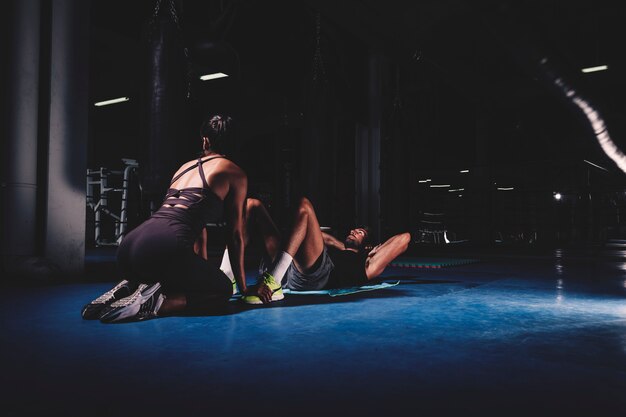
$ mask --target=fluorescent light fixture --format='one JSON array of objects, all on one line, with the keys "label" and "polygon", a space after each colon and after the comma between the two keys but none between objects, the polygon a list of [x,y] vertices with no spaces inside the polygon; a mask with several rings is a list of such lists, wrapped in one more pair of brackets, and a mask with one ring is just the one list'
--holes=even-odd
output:
[{"label": "fluorescent light fixture", "polygon": [[594,72],[606,70],[608,69],[608,66],[606,65],[601,65],[599,66],[589,67],[581,69],[581,72],[585,73],[589,73]]},{"label": "fluorescent light fixture", "polygon": [[554,194],[555,201],[556,199],[557,201],[562,199],[562,195],[561,194],[557,192],[557,193]]},{"label": "fluorescent light fixture", "polygon": [[450,187],[450,185],[448,184],[433,184],[429,186],[432,188],[441,188]]},{"label": "fluorescent light fixture", "polygon": [[453,189],[447,190],[450,192],[455,192],[464,191],[464,188],[460,188],[458,189]]},{"label": "fluorescent light fixture", "polygon": [[422,180],[418,180],[419,183],[426,183],[431,181],[431,179],[426,179]]},{"label": "fluorescent light fixture", "polygon": [[465,169],[463,170],[458,171],[461,173],[469,173],[469,169]]},{"label": "fluorescent light fixture", "polygon": [[609,170],[603,167],[591,162],[587,160],[582,160],[586,163],[590,165],[605,171],[608,172],[609,172]]},{"label": "fluorescent light fixture", "polygon": [[114,104],[118,103],[123,102],[129,101],[129,97],[121,97],[119,98],[118,98],[102,101],[94,103],[95,106],[102,106]]},{"label": "fluorescent light fixture", "polygon": [[200,79],[204,81],[221,78],[228,77],[228,75],[224,73],[220,72],[216,72],[218,73],[213,73],[200,76]]},{"label": "fluorescent light fixture", "polygon": [[497,187],[497,190],[502,191],[507,191],[514,190],[514,187]]}]

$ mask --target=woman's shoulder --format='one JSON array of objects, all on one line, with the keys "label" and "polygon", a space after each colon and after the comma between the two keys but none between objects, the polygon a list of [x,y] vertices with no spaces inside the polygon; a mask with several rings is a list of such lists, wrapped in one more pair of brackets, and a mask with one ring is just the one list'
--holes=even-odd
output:
[{"label": "woman's shoulder", "polygon": [[246,176],[245,171],[234,162],[226,157],[222,157],[224,158],[220,158],[218,163],[222,166],[224,170],[231,174],[239,176]]},{"label": "woman's shoulder", "polygon": [[223,155],[215,160],[209,169],[205,168],[205,174],[210,183],[214,181],[225,181],[231,184],[231,186],[243,182],[247,181],[247,174],[235,163]]}]

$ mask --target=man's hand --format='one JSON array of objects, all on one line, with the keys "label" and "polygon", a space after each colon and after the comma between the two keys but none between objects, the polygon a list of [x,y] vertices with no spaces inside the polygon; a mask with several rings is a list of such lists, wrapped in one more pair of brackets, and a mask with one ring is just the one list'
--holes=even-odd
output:
[{"label": "man's hand", "polygon": [[324,243],[327,247],[334,248],[341,250],[345,250],[345,244],[337,239],[333,236],[324,232],[322,232],[322,236],[324,241]]},{"label": "man's hand", "polygon": [[382,245],[383,244],[379,244],[369,251],[368,256],[369,257],[373,256],[379,249]]}]

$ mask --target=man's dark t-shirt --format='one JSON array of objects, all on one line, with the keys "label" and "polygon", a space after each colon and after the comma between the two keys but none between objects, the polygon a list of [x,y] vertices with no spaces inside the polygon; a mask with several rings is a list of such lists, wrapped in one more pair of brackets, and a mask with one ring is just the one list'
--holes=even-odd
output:
[{"label": "man's dark t-shirt", "polygon": [[329,280],[326,286],[328,288],[333,288],[350,287],[363,285],[368,282],[365,269],[365,262],[367,258],[367,252],[356,252],[349,250],[341,250],[333,248],[328,248],[328,254],[334,265],[334,268],[330,274]]}]

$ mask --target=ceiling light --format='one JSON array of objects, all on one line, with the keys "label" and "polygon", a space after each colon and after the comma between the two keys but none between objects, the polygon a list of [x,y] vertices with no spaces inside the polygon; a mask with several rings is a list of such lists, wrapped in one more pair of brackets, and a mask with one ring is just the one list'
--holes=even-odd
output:
[{"label": "ceiling light", "polygon": [[448,184],[433,184],[429,186],[432,188],[441,188],[450,187],[450,185]]},{"label": "ceiling light", "polygon": [[608,66],[606,65],[601,65],[599,66],[589,67],[581,69],[582,72],[584,73],[588,73],[606,70],[608,69]]},{"label": "ceiling light", "polygon": [[557,193],[554,194],[554,199],[557,200],[557,201],[562,199],[562,195],[561,194],[557,192]]},{"label": "ceiling light", "polygon": [[121,97],[119,98],[118,98],[102,101],[94,103],[95,106],[102,106],[114,104],[118,103],[123,102],[129,101],[129,97]]},{"label": "ceiling light", "polygon": [[458,171],[461,173],[469,173],[469,169],[465,169],[463,170]]},{"label": "ceiling light", "polygon": [[497,187],[497,190],[502,191],[509,191],[514,190],[514,187]]},{"label": "ceiling light", "polygon": [[200,76],[200,79],[204,81],[221,78],[228,77],[228,75],[224,73],[220,72],[216,72],[218,73],[213,73]]}]

